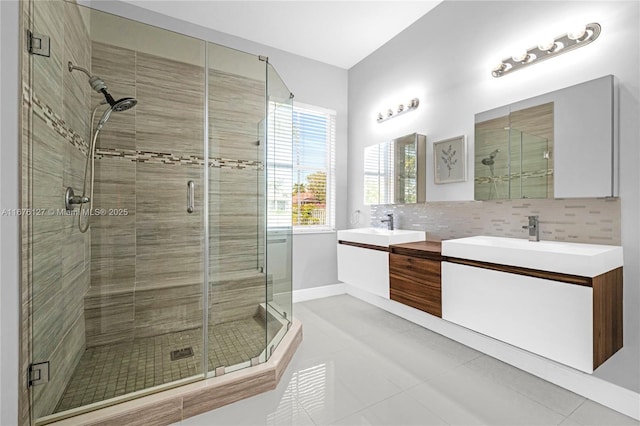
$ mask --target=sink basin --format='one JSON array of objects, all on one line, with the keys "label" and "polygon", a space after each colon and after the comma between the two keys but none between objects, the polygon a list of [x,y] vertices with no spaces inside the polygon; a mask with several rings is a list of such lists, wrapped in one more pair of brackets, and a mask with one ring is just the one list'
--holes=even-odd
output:
[{"label": "sink basin", "polygon": [[442,256],[452,257],[541,270],[588,277],[594,277],[623,266],[623,251],[621,246],[599,245],[564,242],[546,241],[532,242],[522,239],[482,236],[464,238],[442,241]]},{"label": "sink basin", "polygon": [[424,231],[402,230],[390,230],[382,228],[356,228],[358,229],[340,230],[337,233],[338,240],[347,241],[357,243],[373,245],[385,247],[394,244],[422,241],[426,239],[426,234]]}]

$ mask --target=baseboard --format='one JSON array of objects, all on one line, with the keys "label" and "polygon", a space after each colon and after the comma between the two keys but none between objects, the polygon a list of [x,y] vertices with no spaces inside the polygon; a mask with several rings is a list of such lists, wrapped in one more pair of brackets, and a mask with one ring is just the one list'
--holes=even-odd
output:
[{"label": "baseboard", "polygon": [[328,285],[317,287],[310,288],[306,289],[294,290],[292,295],[293,303],[302,302],[310,300],[323,298],[347,293],[346,292],[346,288],[344,283],[338,283],[336,284]]},{"label": "baseboard", "polygon": [[635,419],[640,420],[640,394],[616,385],[589,374],[574,369],[507,344],[399,303],[373,294],[344,283],[346,293],[403,318],[502,361],[559,386],[603,405]]}]

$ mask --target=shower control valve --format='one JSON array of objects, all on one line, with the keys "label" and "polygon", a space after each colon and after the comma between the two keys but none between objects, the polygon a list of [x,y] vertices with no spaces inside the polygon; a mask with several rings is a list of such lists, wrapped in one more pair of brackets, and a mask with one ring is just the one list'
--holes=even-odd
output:
[{"label": "shower control valve", "polygon": [[87,203],[90,201],[90,198],[86,196],[76,196],[72,188],[67,186],[65,193],[65,207],[67,211],[71,211],[75,209],[75,206]]}]

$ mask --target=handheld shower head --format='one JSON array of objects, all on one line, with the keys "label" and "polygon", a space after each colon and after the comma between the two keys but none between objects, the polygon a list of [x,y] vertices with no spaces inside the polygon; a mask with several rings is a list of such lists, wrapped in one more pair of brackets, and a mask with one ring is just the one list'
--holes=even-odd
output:
[{"label": "handheld shower head", "polygon": [[500,149],[497,149],[495,150],[489,154],[489,156],[484,158],[481,160],[482,164],[489,166],[490,166],[494,165],[495,159],[495,158],[500,151]]},{"label": "handheld shower head", "polygon": [[96,133],[99,132],[106,123],[110,117],[113,111],[113,108],[107,108],[104,112],[100,120],[96,129]]},{"label": "handheld shower head", "polygon": [[128,110],[132,108],[137,104],[137,100],[135,98],[127,97],[114,102],[110,107],[106,109],[101,118],[99,122],[97,127],[97,131],[100,131],[104,125],[108,120],[113,112],[120,112]]},{"label": "handheld shower head", "polygon": [[106,102],[112,107],[106,111],[100,121],[98,128],[99,130],[106,122],[110,116],[111,112],[115,111],[118,112],[125,111],[134,107],[137,103],[137,99],[129,97],[122,98],[116,101],[108,91],[105,82],[100,77],[93,75],[87,70],[84,68],[73,65],[69,60],[68,64],[68,68],[70,72],[77,70],[81,71],[89,77],[89,83],[95,91],[104,95]]},{"label": "handheld shower head", "polygon": [[126,98],[122,98],[115,102],[115,104],[111,106],[111,109],[117,112],[120,112],[128,110],[136,106],[137,102],[138,102],[137,99],[130,97],[124,97]]}]

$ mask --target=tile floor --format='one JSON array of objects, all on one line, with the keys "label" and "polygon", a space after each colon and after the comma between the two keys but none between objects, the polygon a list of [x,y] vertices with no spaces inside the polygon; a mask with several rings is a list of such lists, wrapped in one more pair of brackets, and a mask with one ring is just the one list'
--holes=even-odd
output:
[{"label": "tile floor", "polygon": [[[56,413],[151,387],[202,374],[202,329],[199,328],[150,337],[137,339],[129,343],[93,347],[86,350],[74,372],[72,378],[55,410]],[[276,321],[270,321],[269,336],[266,336],[264,321],[256,317],[216,325],[209,330],[209,371],[219,366],[230,366],[247,361],[259,355],[265,347],[265,339],[271,339],[277,331]],[[192,346],[194,355],[189,357],[172,361],[170,357],[171,351],[182,349]]]},{"label": "tile floor", "polygon": [[182,421],[182,426],[203,425],[441,425],[449,424],[464,425],[638,425],[639,422],[453,341],[349,296],[345,295],[294,304],[294,314],[303,324],[304,339],[276,390]]}]

